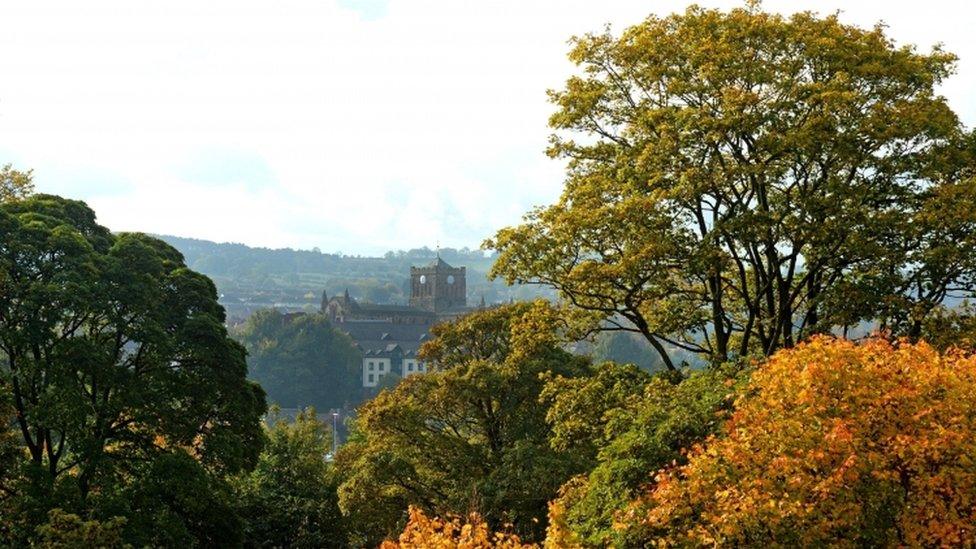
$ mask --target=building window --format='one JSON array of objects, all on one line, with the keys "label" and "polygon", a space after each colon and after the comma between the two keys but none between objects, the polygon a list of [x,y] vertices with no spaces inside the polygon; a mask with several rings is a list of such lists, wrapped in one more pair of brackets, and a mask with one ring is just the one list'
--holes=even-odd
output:
[{"label": "building window", "polygon": [[374,383],[375,378],[374,375],[375,374],[369,374],[367,378],[369,384],[370,383]]},{"label": "building window", "polygon": [[368,368],[371,372],[372,371],[374,370],[374,365],[372,361],[371,360],[368,364]]}]

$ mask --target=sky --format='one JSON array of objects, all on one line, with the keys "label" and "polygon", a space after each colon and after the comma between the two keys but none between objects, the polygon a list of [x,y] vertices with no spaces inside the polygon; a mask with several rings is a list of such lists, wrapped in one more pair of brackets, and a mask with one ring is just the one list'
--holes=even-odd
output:
[{"label": "sky", "polygon": [[[125,0],[34,0],[0,3],[0,163],[34,171],[37,190],[84,200],[95,209],[100,222],[114,231],[140,231],[270,247],[288,247],[367,255],[425,246],[476,247],[499,228],[516,223],[531,207],[554,202],[562,189],[563,163],[545,157],[551,107],[544,92],[559,87],[574,70],[566,58],[570,36],[599,31],[608,24],[617,32],[651,14],[683,11],[688,1],[558,0],[171,0],[156,2]],[[961,0],[897,1],[766,1],[763,8],[786,14],[809,9],[824,14],[840,10],[843,21],[868,27],[883,20],[891,37],[925,51],[938,42],[961,57],[957,72],[940,90],[968,126],[976,126],[976,4]],[[699,1],[700,6],[728,8],[743,2]]]}]

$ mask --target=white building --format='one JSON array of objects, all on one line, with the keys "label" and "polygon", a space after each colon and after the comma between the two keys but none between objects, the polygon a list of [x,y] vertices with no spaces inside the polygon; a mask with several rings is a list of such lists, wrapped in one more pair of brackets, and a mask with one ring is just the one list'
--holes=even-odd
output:
[{"label": "white building", "polygon": [[378,385],[383,377],[391,373],[395,373],[401,378],[426,372],[426,365],[416,356],[419,345],[426,337],[425,333],[416,341],[410,341],[399,343],[390,343],[388,339],[379,341],[386,344],[380,348],[373,344],[378,342],[368,340],[357,341],[357,345],[363,350],[363,387],[374,387]]}]

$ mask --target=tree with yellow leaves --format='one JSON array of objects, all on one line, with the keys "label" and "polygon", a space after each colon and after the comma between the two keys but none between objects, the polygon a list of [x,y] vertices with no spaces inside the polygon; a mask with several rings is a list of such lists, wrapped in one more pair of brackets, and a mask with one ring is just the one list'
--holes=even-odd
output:
[{"label": "tree with yellow leaves", "polygon": [[34,193],[33,170],[23,171],[15,170],[10,163],[0,166],[0,203],[9,202],[25,198]]},{"label": "tree with yellow leaves", "polygon": [[646,544],[669,546],[706,545],[737,546],[955,546],[976,544],[976,357],[952,350],[943,355],[925,343],[911,344],[874,340],[861,344],[819,336],[795,349],[779,352],[755,372],[728,425],[727,434],[693,448],[688,464],[659,474],[653,487],[618,517],[618,528],[634,532]]},{"label": "tree with yellow leaves", "polygon": [[530,211],[521,225],[500,230],[486,245],[500,253],[491,273],[508,281],[553,287],[577,311],[601,320],[600,328],[638,333],[657,351],[666,369],[680,370],[679,352],[717,363],[748,355],[767,356],[813,335],[877,320],[893,333],[918,339],[928,316],[951,297],[976,297],[976,218],[973,170],[976,140],[936,90],[954,70],[955,56],[938,48],[927,52],[894,43],[881,25],[869,30],[842,23],[838,17],[803,12],[787,17],[763,11],[758,1],[727,11],[697,7],[665,17],[652,16],[620,33],[602,32],[573,38],[570,59],[579,68],[563,87],[549,93],[554,106],[550,155],[568,162],[564,191],[557,203]]},{"label": "tree with yellow leaves", "polygon": [[523,544],[517,535],[502,532],[496,533],[489,531],[487,524],[475,513],[471,514],[463,524],[458,517],[446,519],[428,517],[419,509],[411,507],[409,513],[410,519],[403,532],[399,537],[398,542],[386,541],[381,545],[381,549],[520,549],[538,548],[533,544]]},{"label": "tree with yellow leaves", "polygon": [[359,408],[349,440],[339,451],[335,462],[342,482],[339,487],[340,508],[349,521],[350,542],[357,546],[375,546],[383,539],[402,531],[410,505],[436,516],[463,515],[476,510],[491,529],[501,529],[508,523],[525,540],[536,541],[545,536],[547,505],[567,479],[586,470],[586,458],[572,449],[551,447],[549,440],[552,430],[546,419],[547,405],[539,399],[548,377],[574,378],[589,375],[586,360],[561,348],[557,312],[543,301],[507,305],[481,311],[433,329],[434,339],[423,346],[421,356],[430,367],[428,375],[409,377]]}]

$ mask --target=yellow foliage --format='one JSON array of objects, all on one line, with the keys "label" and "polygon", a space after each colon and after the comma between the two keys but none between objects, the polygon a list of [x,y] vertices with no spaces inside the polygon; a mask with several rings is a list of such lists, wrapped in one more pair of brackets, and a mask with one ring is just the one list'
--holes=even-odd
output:
[{"label": "yellow foliage", "polygon": [[955,350],[943,355],[925,343],[915,345],[874,340],[861,344],[820,336],[793,349],[781,351],[757,369],[728,426],[727,435],[692,449],[689,464],[658,474],[655,485],[618,518],[618,525],[655,545],[890,546],[970,546],[976,543],[976,386],[976,357]]},{"label": "yellow foliage", "polygon": [[536,545],[522,543],[517,535],[490,532],[485,522],[473,512],[463,524],[459,518],[444,519],[427,517],[419,508],[411,507],[409,511],[409,521],[397,542],[387,541],[381,545],[381,549],[488,549],[492,548],[503,549],[522,549],[537,548]]},{"label": "yellow foliage", "polygon": [[582,547],[577,535],[570,528],[565,519],[565,502],[560,499],[555,499],[549,503],[549,523],[547,527],[545,545],[545,549],[577,549]]}]

